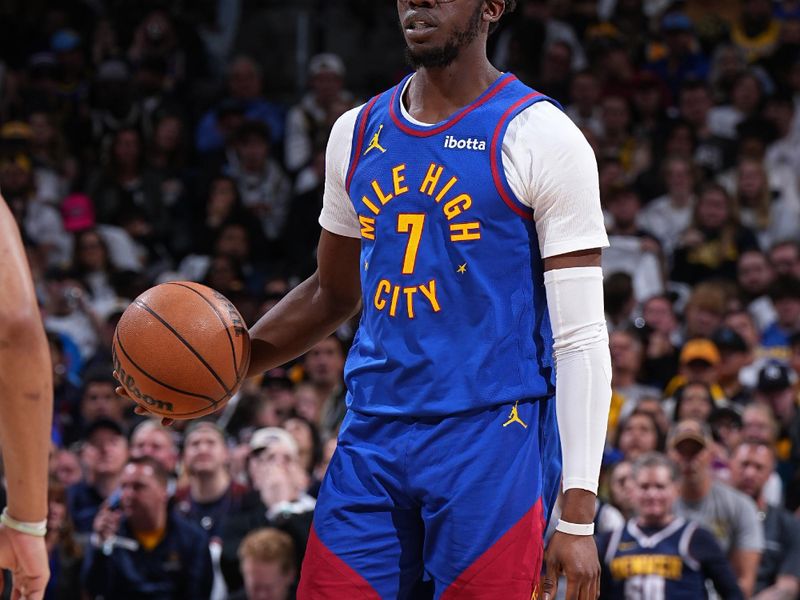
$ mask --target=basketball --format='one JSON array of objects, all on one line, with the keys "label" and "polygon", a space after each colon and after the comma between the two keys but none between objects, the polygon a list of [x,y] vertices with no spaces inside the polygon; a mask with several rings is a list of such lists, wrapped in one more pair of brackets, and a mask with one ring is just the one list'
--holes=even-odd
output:
[{"label": "basketball", "polygon": [[248,369],[250,356],[250,338],[244,321],[232,303],[220,293],[201,284],[185,281],[175,281],[155,286],[137,297],[123,313],[116,328],[112,348],[113,364],[120,382],[132,399],[153,414],[174,419],[192,419],[220,410],[237,391]]}]

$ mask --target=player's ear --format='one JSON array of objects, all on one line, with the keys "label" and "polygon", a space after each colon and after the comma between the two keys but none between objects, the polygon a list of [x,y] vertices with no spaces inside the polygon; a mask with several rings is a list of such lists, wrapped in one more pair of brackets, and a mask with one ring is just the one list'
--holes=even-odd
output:
[{"label": "player's ear", "polygon": [[491,24],[499,21],[505,10],[505,0],[484,0],[483,16],[483,20]]}]

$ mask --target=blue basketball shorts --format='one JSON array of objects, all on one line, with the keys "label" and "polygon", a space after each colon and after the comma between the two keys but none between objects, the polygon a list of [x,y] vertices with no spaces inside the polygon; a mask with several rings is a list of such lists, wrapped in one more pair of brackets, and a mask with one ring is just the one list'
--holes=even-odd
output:
[{"label": "blue basketball shorts", "polygon": [[298,598],[302,600],[364,598],[447,598],[495,600],[531,599],[537,585],[543,553],[543,532],[560,483],[561,459],[554,398],[544,398],[441,418],[387,418],[348,411],[341,428],[338,445],[322,485],[301,575]]}]

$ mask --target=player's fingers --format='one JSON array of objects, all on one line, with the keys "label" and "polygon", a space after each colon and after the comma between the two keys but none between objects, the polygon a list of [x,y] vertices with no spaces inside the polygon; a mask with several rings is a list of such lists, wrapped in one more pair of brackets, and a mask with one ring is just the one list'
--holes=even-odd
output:
[{"label": "player's fingers", "polygon": [[554,561],[546,560],[545,574],[542,578],[542,583],[541,588],[543,595],[543,600],[554,600],[556,596],[558,587],[558,580],[561,570],[559,565]]},{"label": "player's fingers", "polygon": [[167,426],[171,425],[174,421],[174,419],[165,417],[163,417],[161,422],[163,426]]},{"label": "player's fingers", "polygon": [[114,389],[117,395],[125,397],[129,397],[129,395],[127,391],[124,387],[120,386],[118,386]]}]

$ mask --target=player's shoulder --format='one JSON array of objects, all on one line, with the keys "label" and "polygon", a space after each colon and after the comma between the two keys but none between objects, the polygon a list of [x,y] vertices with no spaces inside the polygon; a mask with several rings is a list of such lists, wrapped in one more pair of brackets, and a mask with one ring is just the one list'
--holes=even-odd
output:
[{"label": "player's shoulder", "polygon": [[331,136],[344,134],[351,135],[360,114],[366,103],[363,103],[346,111],[340,116],[337,118],[332,127]]},{"label": "player's shoulder", "polygon": [[[585,140],[583,135],[568,115],[555,104],[545,99],[534,103],[520,112],[511,122],[509,128],[514,128],[527,134],[534,135],[536,139],[546,143],[554,143],[565,140]],[[555,138],[544,137],[551,135]]]}]

